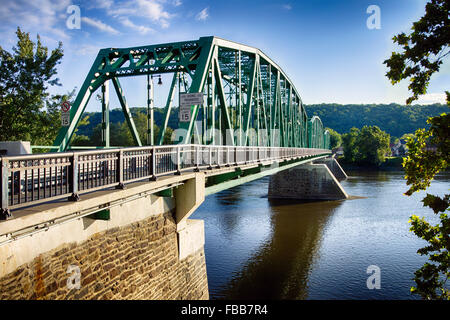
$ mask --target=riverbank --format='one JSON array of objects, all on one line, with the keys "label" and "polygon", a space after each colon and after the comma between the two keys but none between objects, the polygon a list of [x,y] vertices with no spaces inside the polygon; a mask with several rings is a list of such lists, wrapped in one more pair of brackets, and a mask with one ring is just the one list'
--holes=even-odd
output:
[{"label": "riverbank", "polygon": [[384,163],[379,166],[361,165],[357,165],[353,163],[347,163],[343,158],[337,159],[342,168],[346,171],[403,171],[402,161],[403,163],[403,157],[388,157]]}]

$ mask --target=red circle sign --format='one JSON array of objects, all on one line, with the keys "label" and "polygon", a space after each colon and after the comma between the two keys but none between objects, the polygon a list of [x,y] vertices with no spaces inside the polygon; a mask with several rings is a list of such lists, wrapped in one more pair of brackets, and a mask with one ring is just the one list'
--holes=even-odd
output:
[{"label": "red circle sign", "polygon": [[71,106],[69,102],[68,101],[64,101],[61,105],[61,109],[63,112],[67,112],[69,111]]}]

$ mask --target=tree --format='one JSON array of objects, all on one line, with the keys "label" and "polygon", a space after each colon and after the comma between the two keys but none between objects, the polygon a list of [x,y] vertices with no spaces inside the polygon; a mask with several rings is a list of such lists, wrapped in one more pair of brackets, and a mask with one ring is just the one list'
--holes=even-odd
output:
[{"label": "tree", "polygon": [[[415,272],[415,278],[416,286],[411,288],[411,292],[420,295],[426,299],[445,299],[450,300],[450,293],[446,284],[450,276],[450,219],[445,212],[449,210],[450,202],[450,194],[441,197],[428,194],[422,201],[424,205],[432,209],[435,214],[439,214],[440,222],[434,226],[422,218],[412,214],[410,219],[411,231],[428,242],[427,246],[418,250],[419,255],[429,255],[428,262]],[[404,160],[403,164],[409,189],[405,194],[409,196],[418,190],[426,190],[434,176],[440,171],[446,169],[450,163],[450,115],[446,114],[441,116],[430,118],[429,122],[432,127],[428,130],[420,129],[416,131],[416,139],[408,138],[407,145],[409,149],[408,157]],[[436,150],[426,147],[435,146]]]},{"label": "tree", "polygon": [[[405,103],[409,104],[422,94],[426,93],[432,74],[438,72],[443,60],[450,52],[450,21],[449,17],[450,7],[450,0],[433,0],[426,4],[425,15],[418,21],[414,23],[410,34],[401,33],[394,37],[393,41],[401,46],[402,52],[393,52],[390,58],[384,61],[388,68],[387,76],[394,85],[404,79],[410,79],[409,89],[412,93]],[[450,204],[450,194],[441,197],[429,194],[422,200],[425,206],[430,207],[435,214],[439,214],[439,224],[433,225],[413,214],[410,219],[411,226],[410,230],[419,237],[427,241],[428,245],[418,250],[419,255],[428,255],[428,262],[415,272],[415,278],[416,286],[411,288],[411,292],[419,295],[425,299],[445,299],[450,300],[450,292],[447,285],[447,281],[450,276],[450,222],[447,214]],[[450,160],[450,117],[446,112],[439,116],[431,117],[427,121],[431,126],[428,130],[418,129],[415,134],[415,138],[408,138],[407,144],[409,151],[408,156],[403,162],[407,184],[411,187],[404,193],[409,196],[418,191],[427,189],[435,175],[440,171],[448,167]],[[446,91],[447,99],[447,104],[450,108],[450,93]]]},{"label": "tree", "polygon": [[378,166],[385,161],[385,155],[390,152],[389,144],[390,138],[389,134],[383,131],[378,126],[365,126],[360,130],[356,128],[352,128],[351,131],[343,136],[344,153],[344,157],[346,161],[361,165]]},{"label": "tree", "polygon": [[[143,145],[147,145],[147,116],[145,113],[138,111],[133,117],[134,122],[141,141]],[[131,146],[135,145],[128,125],[124,120],[120,127],[120,131],[119,135],[122,141],[120,145]],[[154,143],[157,143],[157,138],[159,137],[159,133],[160,129],[155,123],[154,125]]]},{"label": "tree", "polygon": [[174,130],[172,128],[168,127],[167,127],[164,135],[163,142],[164,145],[170,144],[174,144],[174,141],[172,141],[172,137]]},{"label": "tree", "polygon": [[390,149],[389,145],[390,139],[390,135],[383,131],[377,126],[364,126],[361,130],[357,138],[356,143],[357,146],[356,163],[366,165],[373,165],[378,166],[382,164],[385,160],[386,154],[390,153]]},{"label": "tree", "polygon": [[410,138],[414,139],[415,137],[416,136],[412,133],[406,133],[402,135],[399,139],[400,140],[405,140],[405,141],[409,138]]},{"label": "tree", "polygon": [[413,101],[418,99],[419,95],[425,94],[432,74],[439,70],[444,58],[450,53],[449,41],[450,37],[449,27],[450,23],[449,18],[450,4],[450,0],[431,0],[426,6],[426,11],[424,16],[418,21],[413,23],[412,32],[409,34],[401,33],[393,37],[393,41],[402,48],[402,52],[393,52],[390,58],[384,61],[389,70],[386,75],[391,81],[393,85],[409,77],[410,83],[408,87],[412,94],[406,101],[407,105]]},{"label": "tree", "polygon": [[356,155],[358,151],[357,148],[356,141],[361,131],[357,128],[353,127],[350,130],[350,132],[342,135],[343,146],[344,156],[344,160],[347,162],[352,163],[356,162]]},{"label": "tree", "polygon": [[[76,146],[87,146],[91,145],[91,142],[89,138],[85,135],[81,135],[77,134],[79,129],[78,127],[80,126],[84,126],[89,125],[90,121],[89,120],[89,115],[85,115],[81,120],[78,125],[78,126],[75,130],[74,134],[72,136],[71,141],[71,145]],[[55,130],[55,135],[53,136],[53,140],[59,130],[60,126],[54,126],[58,128],[56,129]],[[72,95],[73,96],[74,95],[74,91],[73,90]]]},{"label": "tree", "polygon": [[[60,62],[63,56],[62,43],[49,54],[47,47],[43,46],[38,35],[36,44],[30,40],[29,33],[22,32],[19,27],[16,32],[18,39],[17,46],[12,48],[12,54],[0,47],[0,140],[30,140],[33,144],[37,143],[44,144],[51,143],[53,138],[53,125],[57,115],[55,107],[65,97],[59,96],[49,97],[48,86],[59,85],[59,79],[55,77],[57,72],[56,67]],[[47,111],[43,111],[47,105]]]},{"label": "tree", "polygon": [[330,128],[326,128],[326,130],[328,130],[330,134],[330,148],[333,149],[341,146],[342,142],[342,138],[340,134],[334,130]]}]

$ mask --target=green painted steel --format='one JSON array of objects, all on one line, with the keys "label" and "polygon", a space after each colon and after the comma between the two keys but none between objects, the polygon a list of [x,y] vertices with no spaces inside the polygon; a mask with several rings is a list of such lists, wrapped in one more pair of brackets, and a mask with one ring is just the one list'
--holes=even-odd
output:
[{"label": "green painted steel", "polygon": [[90,215],[86,217],[92,219],[97,220],[106,220],[106,221],[110,220],[110,209],[103,209],[105,210],[98,211],[91,215]]},{"label": "green painted steel", "polygon": [[325,130],[324,135],[323,149],[330,149],[330,132],[327,130]]},{"label": "green painted steel", "polygon": [[[141,144],[122,90],[118,81],[119,77],[132,77],[142,75],[149,77],[166,73],[172,73],[173,77],[164,111],[165,115],[159,137],[153,137],[153,82],[148,87],[149,92],[147,102],[149,123],[147,144],[157,143],[161,145],[167,128],[170,113],[174,106],[175,93],[203,93],[205,98],[203,105],[191,105],[190,121],[180,123],[177,133],[181,144],[196,143],[206,145],[263,146],[300,147],[323,148],[329,146],[329,134],[325,133],[322,123],[318,117],[308,118],[300,96],[292,82],[282,69],[259,49],[215,37],[203,37],[197,40],[136,47],[126,48],[109,48],[100,50],[71,108],[71,122],[69,127],[63,127],[54,143],[62,151],[67,150],[76,127],[92,94],[109,80],[112,80],[136,144]],[[105,115],[105,146],[109,146],[108,123]],[[104,105],[104,115],[108,106]],[[103,95],[104,102],[109,99]]]},{"label": "green painted steel", "polygon": [[[319,117],[315,116],[313,116],[308,122],[308,147],[313,148],[320,148],[329,149],[329,139],[326,135],[324,129],[322,122]],[[329,137],[329,132],[328,135]]]}]

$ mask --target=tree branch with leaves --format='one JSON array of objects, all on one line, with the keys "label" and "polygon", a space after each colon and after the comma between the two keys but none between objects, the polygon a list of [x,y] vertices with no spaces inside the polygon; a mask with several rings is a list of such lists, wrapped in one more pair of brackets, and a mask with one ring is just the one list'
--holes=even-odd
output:
[{"label": "tree branch with leaves", "polygon": [[[400,33],[393,38],[394,42],[401,46],[401,52],[393,52],[390,58],[384,61],[388,69],[386,76],[395,84],[408,78],[410,83],[408,87],[412,94],[405,102],[410,104],[426,93],[432,75],[439,71],[441,65],[450,52],[450,23],[449,19],[450,7],[450,0],[432,0],[426,4],[424,16],[412,26],[410,34]],[[448,216],[450,195],[446,194],[442,197],[429,194],[422,200],[424,205],[432,209],[434,213],[439,215],[439,224],[433,225],[413,214],[409,221],[411,225],[410,231],[426,241],[428,245],[418,250],[418,254],[428,256],[428,262],[415,272],[415,286],[411,288],[411,292],[419,295],[425,299],[443,299],[450,300],[450,294],[448,282],[450,275],[450,221]],[[447,168],[450,162],[450,117],[448,113],[444,113],[439,116],[429,118],[427,122],[430,126],[429,130],[423,129],[417,129],[414,138],[407,138],[408,155],[403,162],[406,182],[409,187],[405,194],[409,196],[416,192],[427,189],[436,175]],[[447,104],[450,108],[450,93],[446,90]]]}]

